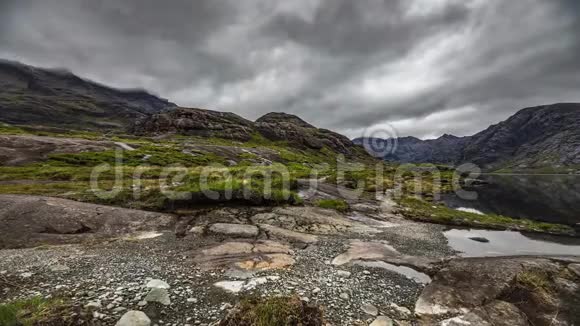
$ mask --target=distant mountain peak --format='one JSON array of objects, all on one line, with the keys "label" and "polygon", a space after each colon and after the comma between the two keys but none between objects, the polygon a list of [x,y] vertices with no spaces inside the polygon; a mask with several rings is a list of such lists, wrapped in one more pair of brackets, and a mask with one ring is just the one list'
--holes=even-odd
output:
[{"label": "distant mountain peak", "polygon": [[[401,162],[420,163],[434,163],[451,164],[474,163],[485,169],[495,169],[507,167],[514,168],[524,167],[531,168],[580,165],[580,103],[559,103],[522,109],[505,121],[495,124],[472,136],[462,137],[446,134],[436,139],[428,140],[419,140],[413,137],[399,137],[397,151],[384,159]],[[362,142],[357,139],[356,143]]]}]

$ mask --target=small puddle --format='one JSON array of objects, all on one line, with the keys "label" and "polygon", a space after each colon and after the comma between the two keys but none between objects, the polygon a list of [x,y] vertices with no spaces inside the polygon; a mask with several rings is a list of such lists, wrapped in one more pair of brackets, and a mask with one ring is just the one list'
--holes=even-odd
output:
[{"label": "small puddle", "polygon": [[[580,255],[580,239],[576,238],[554,236],[538,234],[523,234],[519,232],[509,231],[499,231],[455,229],[444,232],[450,247],[457,251],[461,252],[460,256],[467,257],[508,256],[527,255],[552,256],[563,255]],[[473,240],[469,238],[484,238],[490,241],[488,243],[484,243]]]},{"label": "small puddle", "polygon": [[354,261],[353,264],[365,267],[374,268],[379,268],[391,271],[396,273],[401,274],[421,284],[427,284],[431,282],[431,278],[426,274],[417,271],[411,268],[403,266],[398,266],[381,261]]}]

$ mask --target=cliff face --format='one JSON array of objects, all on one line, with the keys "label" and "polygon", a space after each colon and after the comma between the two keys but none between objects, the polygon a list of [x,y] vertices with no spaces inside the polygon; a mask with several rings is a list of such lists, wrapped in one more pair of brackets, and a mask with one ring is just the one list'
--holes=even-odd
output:
[{"label": "cliff face", "polygon": [[147,114],[159,112],[176,106],[168,101],[157,97],[142,90],[119,90],[107,87],[78,77],[70,72],[37,68],[13,62],[0,60],[0,121],[13,124],[40,125],[45,126],[102,129],[123,129],[132,123],[134,119],[141,117]]},{"label": "cliff face", "polygon": [[[474,163],[485,169],[514,168],[519,169],[549,167],[567,167],[580,165],[580,104],[572,103],[564,103],[523,109],[505,121],[492,126],[481,132],[469,137],[458,137],[446,135],[434,140],[421,140],[411,137],[399,138],[397,150],[393,154],[389,154],[385,159],[400,162],[453,164]],[[364,139],[355,139],[354,143],[365,144]]]}]

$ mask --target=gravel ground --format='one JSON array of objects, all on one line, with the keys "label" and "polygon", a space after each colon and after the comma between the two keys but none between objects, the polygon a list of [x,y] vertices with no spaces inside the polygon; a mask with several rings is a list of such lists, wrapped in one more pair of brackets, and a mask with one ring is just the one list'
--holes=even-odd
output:
[{"label": "gravel ground", "polygon": [[[414,304],[424,285],[402,275],[385,269],[348,265],[338,267],[330,264],[331,260],[348,249],[349,238],[344,235],[321,236],[319,242],[303,249],[293,248],[295,263],[290,269],[253,272],[242,272],[225,268],[214,270],[199,270],[189,254],[215,240],[192,234],[180,239],[171,232],[165,232],[156,237],[119,239],[86,245],[45,246],[32,249],[0,250],[0,301],[4,302],[19,298],[34,296],[69,298],[76,307],[94,306],[91,318],[101,325],[113,325],[128,310],[140,310],[145,312],[156,325],[209,325],[221,319],[240,297],[249,296],[299,295],[303,300],[323,306],[326,318],[333,325],[368,325],[376,317],[364,311],[363,306],[372,304],[380,313],[401,321],[410,318],[403,307],[412,311]],[[400,224],[375,235],[359,235],[359,239],[386,240],[402,253],[441,258],[452,255],[439,226],[401,221]],[[145,284],[152,279],[164,280],[170,285],[168,292],[171,303],[167,305],[143,301],[150,290]],[[247,287],[238,293],[231,293],[213,285],[222,281],[237,281]]]}]

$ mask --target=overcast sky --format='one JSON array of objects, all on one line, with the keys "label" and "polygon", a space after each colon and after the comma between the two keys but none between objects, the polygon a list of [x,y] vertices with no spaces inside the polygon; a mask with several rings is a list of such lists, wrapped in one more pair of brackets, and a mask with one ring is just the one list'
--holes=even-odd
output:
[{"label": "overcast sky", "polygon": [[460,135],[472,134],[504,119],[524,107],[561,102],[580,102],[580,6],[576,0],[209,0],[0,0],[0,57],[38,66],[66,68],[81,76],[116,87],[146,89],[180,105],[235,112],[251,120],[272,111],[293,113],[318,126],[335,130],[352,137],[360,136],[367,127],[391,124],[401,136],[412,135],[423,138],[437,137],[445,133]]}]

